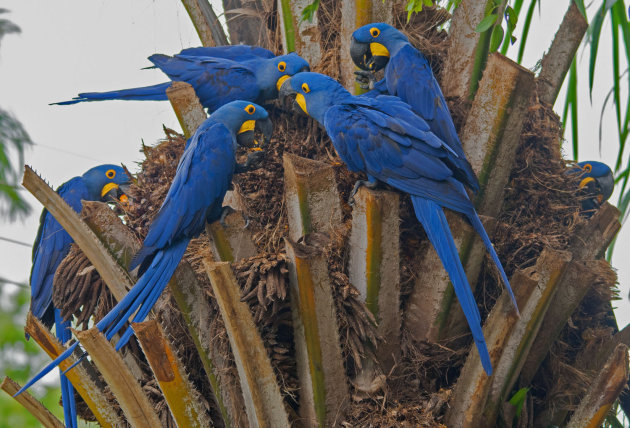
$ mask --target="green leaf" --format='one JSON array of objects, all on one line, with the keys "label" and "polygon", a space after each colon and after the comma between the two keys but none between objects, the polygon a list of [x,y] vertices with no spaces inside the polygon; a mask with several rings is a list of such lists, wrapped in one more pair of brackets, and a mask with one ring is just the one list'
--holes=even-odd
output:
[{"label": "green leaf", "polygon": [[495,52],[500,46],[503,39],[504,33],[504,31],[501,25],[496,25],[493,29],[491,37],[490,45],[489,50],[491,52]]},{"label": "green leaf", "polygon": [[584,3],[584,0],[573,0],[578,8],[583,17],[587,20],[587,16]]},{"label": "green leaf", "polygon": [[522,35],[518,53],[517,57],[517,61],[520,65],[523,56],[529,31],[533,17],[534,10],[536,5],[540,0],[532,0],[527,11],[524,23]]},{"label": "green leaf", "polygon": [[475,29],[476,32],[481,33],[486,31],[496,22],[497,18],[497,14],[490,14],[482,19]]},{"label": "green leaf", "polygon": [[530,388],[526,387],[519,390],[510,398],[509,403],[516,407],[516,417],[519,418],[521,414],[528,392]]},{"label": "green leaf", "polygon": [[590,35],[589,78],[589,94],[592,102],[592,92],[594,81],[594,73],[599,44],[599,40],[606,10],[605,9],[605,4],[603,4],[594,16],[591,26],[589,27]]},{"label": "green leaf", "polygon": [[413,12],[417,13],[422,11],[424,6],[428,6],[429,7],[433,6],[433,1],[431,0],[408,0],[407,4],[406,9],[408,13],[407,17],[407,21],[408,23]]},{"label": "green leaf", "polygon": [[578,114],[577,95],[577,69],[576,58],[574,57],[569,73],[569,79],[567,87],[567,91],[562,119],[565,131],[568,123],[568,115],[570,109],[570,114],[572,129],[572,139],[573,159],[577,161],[578,155],[578,139],[577,118]]},{"label": "green leaf", "polygon": [[317,12],[319,6],[320,0],[315,0],[315,1],[303,9],[301,17],[301,22],[304,21],[312,22],[316,12]]}]

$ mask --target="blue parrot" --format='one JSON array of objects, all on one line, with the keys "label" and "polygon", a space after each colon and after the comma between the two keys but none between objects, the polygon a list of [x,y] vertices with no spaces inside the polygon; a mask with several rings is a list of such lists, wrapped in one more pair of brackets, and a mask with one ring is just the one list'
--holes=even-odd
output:
[{"label": "blue parrot", "polygon": [[[184,254],[190,240],[202,232],[206,223],[222,219],[227,210],[222,209],[222,203],[234,173],[247,169],[260,159],[259,151],[250,156],[245,165],[238,165],[235,158],[237,145],[252,146],[254,136],[252,130],[259,129],[263,134],[265,142],[269,140],[273,131],[271,122],[265,109],[248,101],[233,101],[218,109],[196,130],[191,142],[182,155],[173,181],[164,201],[150,227],[142,247],[131,262],[130,271],[139,266],[139,279],[129,292],[96,326],[110,340],[120,331],[133,314],[132,322],[140,322],[144,320],[166,286]],[[29,387],[71,354],[77,345],[78,341],[53,361],[22,388],[16,395]],[[130,325],[116,344],[117,350],[124,346],[134,333]]]},{"label": "blue parrot", "polygon": [[[62,319],[60,310],[54,307],[52,299],[53,293],[53,279],[58,266],[68,253],[73,240],[52,215],[44,208],[40,218],[40,226],[33,246],[32,267],[30,279],[31,293],[31,311],[34,316],[41,320],[44,325],[49,328],[56,324],[56,334],[62,343],[66,343],[70,338],[70,322]],[[60,186],[56,191],[74,211],[80,212],[82,208],[82,200],[99,201],[115,197],[121,186],[129,185],[129,178],[124,169],[118,166],[106,164],[94,167],[81,176],[72,178]],[[65,376],[61,374],[62,399],[66,426],[76,428],[77,424],[73,386]]]},{"label": "blue parrot", "polygon": [[303,111],[324,126],[338,154],[351,171],[364,171],[368,177],[368,182],[357,182],[353,195],[361,183],[373,187],[380,181],[409,194],[417,217],[438,254],[453,284],[457,296],[472,332],[484,368],[488,374],[492,373],[491,363],[481,326],[480,315],[458,255],[457,249],[442,209],[444,207],[463,214],[480,236],[498,269],[515,305],[515,300],[505,272],[464,187],[471,185],[466,169],[467,161],[431,131],[426,121],[414,113],[409,106],[397,97],[383,95],[372,98],[353,96],[332,78],[316,73],[298,73],[282,85],[281,96],[295,94],[295,101]]},{"label": "blue parrot", "polygon": [[601,162],[595,161],[583,161],[578,163],[575,167],[568,171],[571,173],[579,174],[582,179],[579,184],[579,189],[585,189],[594,197],[586,199],[582,202],[582,210],[589,212],[593,212],[609,199],[613,192],[614,188],[614,178],[613,173],[609,166]]},{"label": "blue parrot", "polygon": [[[189,48],[172,57],[160,54],[150,55],[149,60],[173,81],[183,81],[192,85],[202,105],[211,113],[220,107],[234,100],[245,100],[258,103],[277,98],[278,89],[283,81],[297,72],[310,70],[308,62],[295,53],[275,57],[266,49],[242,45],[211,48]],[[73,100],[55,103],[59,105],[73,104],[85,101],[122,100],[167,100],[166,90],[173,82],[168,82],[151,86],[114,91],[82,93]]]},{"label": "blue parrot", "polygon": [[[434,76],[429,63],[422,53],[412,46],[405,35],[390,25],[383,23],[372,23],[359,28],[352,33],[350,53],[354,63],[360,68],[370,72],[385,68],[385,78],[377,83],[374,90],[363,95],[370,97],[385,94],[397,96],[411,107],[429,125],[431,132],[443,141],[461,158],[466,158],[448,108],[440,87]],[[470,165],[466,165],[462,172],[466,174],[471,190],[478,193],[479,187],[477,179]]]}]

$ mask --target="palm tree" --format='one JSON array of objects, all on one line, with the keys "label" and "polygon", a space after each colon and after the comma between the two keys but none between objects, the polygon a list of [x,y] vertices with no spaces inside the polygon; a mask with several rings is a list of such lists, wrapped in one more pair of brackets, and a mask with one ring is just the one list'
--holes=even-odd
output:
[{"label": "palm tree", "polygon": [[[387,21],[399,28],[425,53],[440,79],[467,155],[479,176],[482,190],[475,200],[516,292],[521,316],[515,314],[469,225],[454,215],[447,216],[478,303],[494,369],[492,377],[485,374],[446,275],[409,209],[409,201],[394,191],[361,189],[352,208],[345,203],[355,178],[339,163],[329,140],[316,125],[277,106],[269,106],[277,128],[263,169],[236,178],[230,203],[256,221],[247,230],[239,213],[211,226],[190,247],[156,313],[156,319],[135,327],[141,347],[119,357],[102,351],[110,348],[94,330],[76,334],[93,358],[67,373],[100,423],[115,425],[126,419],[139,426],[159,419],[164,425],[206,426],[209,419],[224,426],[289,426],[289,421],[306,426],[460,426],[600,426],[627,383],[629,331],[617,327],[610,304],[615,297],[615,273],[602,256],[619,228],[619,210],[605,203],[595,213],[583,213],[578,181],[561,157],[562,123],[551,108],[588,27],[582,1],[572,1],[554,42],[542,59],[539,77],[496,51],[510,41],[525,1],[465,0],[449,2],[453,15],[427,1],[351,1],[225,0],[231,42],[257,43],[276,51],[296,51],[309,60],[313,70],[328,73],[356,91],[348,46],[352,30],[371,21]],[[184,146],[184,139],[169,130],[166,141],[145,151],[147,157],[132,193],[125,225],[107,206],[87,204],[86,223],[109,248],[107,253],[73,213],[58,213],[60,223],[84,238],[58,269],[55,300],[87,328],[90,316],[101,317],[111,302],[103,284],[112,284],[111,295],[119,297],[132,280],[118,266],[126,266],[160,203]],[[183,0],[205,45],[226,43],[227,39],[206,0]],[[174,86],[168,95],[187,134],[205,114],[184,86]],[[35,320],[29,319],[26,330],[53,356],[62,351]],[[49,193],[46,207],[56,213],[55,194],[29,170],[24,181],[35,194]],[[107,382],[118,403],[104,392]],[[525,23],[537,2],[531,0]],[[89,267],[92,260],[102,276]]]}]

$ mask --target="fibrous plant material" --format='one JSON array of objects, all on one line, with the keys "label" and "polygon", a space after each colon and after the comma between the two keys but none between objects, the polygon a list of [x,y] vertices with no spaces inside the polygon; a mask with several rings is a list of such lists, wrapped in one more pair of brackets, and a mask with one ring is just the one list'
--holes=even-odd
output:
[{"label": "fibrous plant material", "polygon": [[240,292],[229,264],[225,262],[215,263],[210,260],[204,260],[204,264],[207,270],[228,334],[232,350],[239,374],[240,382],[245,401],[245,406],[250,426],[257,427],[277,428],[289,427],[289,421],[272,367],[248,307],[240,298]]}]

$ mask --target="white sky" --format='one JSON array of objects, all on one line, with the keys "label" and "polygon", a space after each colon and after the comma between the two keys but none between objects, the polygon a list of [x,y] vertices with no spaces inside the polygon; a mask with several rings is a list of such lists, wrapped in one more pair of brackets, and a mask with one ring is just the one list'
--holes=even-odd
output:
[{"label": "white sky", "polygon": [[[83,91],[102,91],[149,85],[167,80],[158,70],[139,70],[150,64],[146,58],[153,53],[175,54],[183,48],[201,45],[181,1],[147,0],[70,0],[42,1],[4,0],[2,7],[12,11],[4,16],[22,27],[22,34],[5,36],[0,47],[0,105],[16,115],[37,145],[26,152],[26,162],[42,174],[54,187],[100,163],[125,163],[133,172],[137,169],[134,163],[142,159],[139,149],[142,140],[151,145],[163,136],[162,124],[177,130],[179,126],[168,102],[132,102],[116,101],[85,103],[72,106],[48,106],[50,102],[66,100]],[[580,93],[580,160],[602,160],[612,166],[617,144],[613,109],[609,109],[605,117],[604,146],[601,156],[598,149],[599,116],[604,97],[612,85],[610,47],[600,47],[592,107],[586,93]],[[525,67],[533,67],[549,44],[569,3],[564,1],[543,1],[541,16],[537,13],[530,34],[524,62]],[[618,269],[622,300],[616,303],[620,328],[630,322],[628,291],[630,283],[630,267],[627,262],[630,252],[630,227],[619,234],[613,265]],[[11,280],[27,282],[30,269],[30,248],[0,241],[0,276]],[[0,236],[30,243],[35,239],[41,205],[28,195],[34,209],[31,216],[13,224],[0,223]],[[587,55],[581,55],[579,81],[587,83],[588,73]],[[607,25],[602,31],[602,39],[609,40],[610,29]],[[612,203],[619,197],[615,193]]]}]

